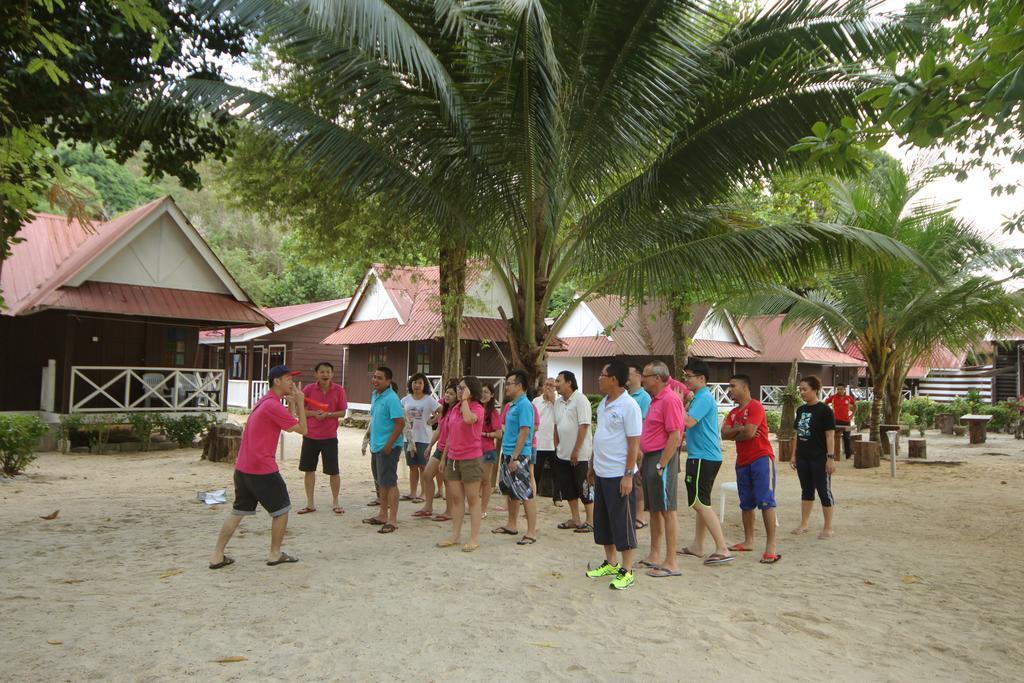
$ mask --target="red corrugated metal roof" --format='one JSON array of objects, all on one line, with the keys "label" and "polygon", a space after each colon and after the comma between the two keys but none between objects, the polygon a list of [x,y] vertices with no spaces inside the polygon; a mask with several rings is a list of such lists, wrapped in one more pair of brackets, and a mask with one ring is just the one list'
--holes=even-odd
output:
[{"label": "red corrugated metal roof", "polygon": [[[566,337],[560,338],[565,347],[564,351],[555,352],[556,355],[562,355],[572,357],[613,357],[621,355],[636,355],[640,356],[671,355],[670,353],[624,353],[615,339],[597,336],[595,337]],[[705,358],[732,359],[757,359],[757,353],[750,348],[734,343],[711,340],[698,339],[693,341],[690,348],[690,354],[696,357]]]},{"label": "red corrugated metal roof", "polygon": [[174,318],[222,323],[258,323],[265,320],[256,307],[236,300],[230,296],[212,293],[153,287],[95,282],[90,281],[77,288],[63,287],[50,294],[37,308],[51,308],[132,315]]},{"label": "red corrugated metal roof", "polygon": [[805,347],[800,350],[802,360],[809,362],[829,365],[859,367],[865,365],[864,362],[838,350],[832,349],[809,347]]},{"label": "red corrugated metal roof", "polygon": [[[441,338],[441,317],[439,313],[426,312],[402,325],[395,319],[351,322],[345,327],[336,331],[320,343],[338,345],[350,345],[420,341]],[[508,342],[508,336],[503,321],[496,319],[467,317],[462,320],[461,339],[485,340]]]},{"label": "red corrugated metal roof", "polygon": [[[340,305],[346,307],[351,298],[340,299],[278,307],[259,308],[261,312],[280,326],[286,325],[292,321],[317,312],[327,310]],[[207,330],[200,333],[200,338],[204,341],[214,342],[223,339],[223,330]],[[265,326],[232,328],[231,333],[232,338],[236,338],[253,331],[265,329]],[[266,330],[266,334],[271,334],[270,330]]]},{"label": "red corrugated metal roof", "polygon": [[804,346],[813,332],[805,327],[789,326],[783,329],[784,316],[756,316],[742,319],[739,324],[747,340],[758,352],[760,362],[777,363],[790,363],[795,359],[799,362],[819,363],[829,365],[858,367],[866,365],[862,360],[848,353],[834,349]]},{"label": "red corrugated metal roof", "polygon": [[690,355],[702,358],[735,359],[758,359],[758,354],[754,350],[739,344],[714,340],[694,339],[689,350]]}]

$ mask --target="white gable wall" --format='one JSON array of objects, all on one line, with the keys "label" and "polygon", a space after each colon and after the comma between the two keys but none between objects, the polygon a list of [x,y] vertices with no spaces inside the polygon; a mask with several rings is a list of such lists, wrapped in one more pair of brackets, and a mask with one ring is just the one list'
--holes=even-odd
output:
[{"label": "white gable wall", "polygon": [[481,273],[475,279],[467,291],[467,299],[464,311],[464,316],[499,319],[501,318],[497,308],[501,307],[507,315],[511,317],[513,309],[507,293],[495,274],[491,269]]},{"label": "white gable wall", "polygon": [[357,304],[357,308],[350,317],[349,322],[368,321],[390,319],[398,319],[399,315],[390,297],[381,283],[377,275],[373,272],[364,292]]},{"label": "white gable wall", "polygon": [[558,332],[558,336],[563,337],[592,337],[601,335],[604,328],[585,302],[575,308]]},{"label": "white gable wall", "polygon": [[808,338],[804,345],[804,348],[821,348],[838,350],[830,335],[819,325]]},{"label": "white gable wall", "polygon": [[718,320],[709,312],[699,326],[694,335],[694,339],[734,343],[739,344],[740,342],[736,336],[734,330],[727,323]]},{"label": "white gable wall", "polygon": [[226,294],[232,293],[220,277],[200,255],[194,246],[170,215],[164,214],[136,236],[114,256],[88,277],[91,281],[115,283]]},{"label": "white gable wall", "polygon": [[578,383],[582,386],[583,378],[583,358],[558,355],[549,355],[547,358],[547,373],[549,377],[557,377],[558,373],[565,371],[570,371],[574,373]]}]

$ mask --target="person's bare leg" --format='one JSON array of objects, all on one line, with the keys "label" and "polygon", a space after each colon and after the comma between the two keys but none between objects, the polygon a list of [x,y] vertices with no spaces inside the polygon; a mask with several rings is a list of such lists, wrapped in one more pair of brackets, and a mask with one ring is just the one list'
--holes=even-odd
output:
[{"label": "person's bare leg", "polygon": [[420,511],[424,513],[432,513],[433,507],[433,502],[435,490],[434,485],[434,479],[438,466],[439,460],[432,457],[429,460],[422,477],[422,491],[424,500],[424,504]]},{"label": "person's bare leg", "polygon": [[644,561],[650,564],[660,566],[661,557],[661,550],[663,530],[662,526],[663,520],[660,513],[651,511],[649,522],[650,542],[650,552],[644,557]]},{"label": "person's bare leg", "polygon": [[635,549],[630,549],[621,551],[622,561],[622,568],[626,569],[627,571],[632,572],[632,568],[634,560],[635,553]]},{"label": "person's bare leg", "polygon": [[482,518],[481,495],[480,497],[481,481],[464,483],[465,494],[469,502],[470,519],[471,525],[469,541],[468,546],[472,547],[479,544],[479,535]]},{"label": "person's bare leg", "polygon": [[605,555],[607,563],[612,565],[616,564],[617,551],[614,545],[604,545]]},{"label": "person's bare leg", "polygon": [[729,556],[730,554],[722,530],[720,522],[715,512],[712,508],[705,506],[698,502],[694,507],[695,510],[700,516],[711,535],[716,547],[715,552],[720,555]]},{"label": "person's bare leg", "polygon": [[506,523],[505,528],[510,531],[517,532],[518,526],[518,516],[521,502],[510,497],[506,497],[507,517],[508,521]]},{"label": "person's bare leg", "polygon": [[485,463],[483,466],[483,479],[480,487],[481,495],[481,506],[482,512],[487,512],[492,492],[492,488],[489,484],[492,472],[494,469],[494,463]]},{"label": "person's bare leg", "polygon": [[268,557],[269,561],[276,561],[280,558],[281,552],[281,547],[287,526],[288,520],[288,513],[272,518],[271,533],[271,542],[270,553]]},{"label": "person's bare leg", "polygon": [[762,511],[762,515],[766,532],[766,540],[765,553],[772,555],[776,554],[776,513],[775,508],[769,508]]},{"label": "person's bare leg", "polygon": [[667,511],[654,514],[661,518],[658,524],[663,528],[665,547],[664,561],[658,564],[662,568],[673,572],[679,570],[677,562],[678,528],[678,520],[676,511]]},{"label": "person's bare leg", "polygon": [[699,556],[703,556],[703,546],[706,527],[702,516],[696,512],[696,508],[692,508],[695,513],[695,527],[693,541],[686,547],[691,553]]},{"label": "person's bare leg", "polygon": [[310,510],[315,509],[314,497],[315,493],[315,482],[316,472],[304,472],[304,487],[307,500],[307,504],[306,505]]},{"label": "person's bare leg", "polygon": [[443,498],[446,496],[445,482],[443,478],[443,472],[439,471],[435,474],[436,488],[436,492],[440,494]]},{"label": "person's bare leg", "polygon": [[420,475],[422,470],[422,466],[414,465],[409,467],[410,494],[409,494],[410,498],[416,498],[419,487]]},{"label": "person's bare leg", "polygon": [[343,508],[340,504],[340,475],[330,475],[329,479],[332,496],[332,508],[343,510]]},{"label": "person's bare leg", "polygon": [[643,485],[640,476],[634,476],[634,490],[636,493],[635,520],[638,522],[648,524],[648,515],[644,508],[644,498]]},{"label": "person's bare leg", "polygon": [[799,526],[792,531],[793,534],[800,534],[807,533],[809,526],[810,517],[814,502],[813,500],[801,500],[801,521]]},{"label": "person's bare leg", "polygon": [[568,505],[570,510],[571,516],[570,522],[577,527],[580,526],[579,499],[572,499],[568,501]]},{"label": "person's bare leg", "polygon": [[527,522],[527,530],[526,535],[537,540],[538,537],[537,532],[537,503],[536,496],[524,501],[524,505]]},{"label": "person's bare leg", "polygon": [[243,517],[239,515],[231,514],[225,521],[218,536],[214,551],[211,556],[210,565],[217,564],[223,561],[226,546],[241,522]]},{"label": "person's bare leg", "polygon": [[834,506],[822,506],[822,510],[824,519],[824,526],[818,537],[820,539],[832,538],[834,535],[834,531],[832,525]]},{"label": "person's bare leg", "polygon": [[754,538],[754,528],[755,510],[742,510],[741,512],[744,534],[744,539],[743,543],[744,547],[751,549],[753,548]]},{"label": "person's bare leg", "polygon": [[584,503],[584,505],[586,516],[586,523],[592,527],[594,522],[593,515],[593,503]]},{"label": "person's bare leg", "polygon": [[396,486],[387,488],[388,512],[387,521],[393,525],[397,526],[397,518],[399,503],[399,488]]},{"label": "person's bare leg", "polygon": [[451,508],[452,524],[451,533],[448,539],[451,543],[459,543],[464,517],[464,505],[463,500],[464,488],[462,482],[449,480],[447,483],[448,495],[448,500],[451,504]]}]

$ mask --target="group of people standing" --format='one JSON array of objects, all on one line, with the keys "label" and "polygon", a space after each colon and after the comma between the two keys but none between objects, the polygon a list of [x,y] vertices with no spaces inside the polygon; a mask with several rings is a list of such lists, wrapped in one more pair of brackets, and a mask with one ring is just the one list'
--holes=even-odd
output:
[{"label": "group of people standing", "polygon": [[[498,410],[495,388],[470,375],[447,384],[440,403],[431,395],[426,375],[411,376],[404,399],[398,397],[391,369],[381,366],[373,373],[370,422],[363,448],[369,447],[378,511],[362,521],[385,535],[397,531],[400,500],[424,503],[413,518],[452,522],[450,534],[436,545],[472,552],[480,547],[481,524],[489,503],[492,472],[506,501],[507,521],[491,532],[516,537],[518,546],[532,545],[538,541],[537,510],[538,455],[548,458],[553,496],[568,503],[570,515],[557,529],[591,534],[604,551],[603,562],[587,571],[588,578],[609,578],[611,589],[631,588],[638,569],[655,578],[681,576],[680,558],[693,557],[710,566],[731,563],[735,552],[753,550],[755,510],[761,509],[766,535],[762,564],[779,561],[775,538],[775,465],[764,407],[751,397],[749,377],[738,373],[729,380],[729,394],[736,404],[719,427],[717,402],[707,386],[710,370],[705,362],[692,359],[683,370],[683,382],[673,379],[665,362],[630,367],[615,359],[603,367],[597,381],[602,398],[596,409],[596,429],[591,426],[591,405],[573,372],[564,371],[546,381],[542,395],[530,402],[527,373],[515,369],[504,378],[505,404]],[[314,512],[315,469],[319,459],[330,480],[333,511],[340,515],[337,422],[348,407],[343,389],[332,381],[333,367],[323,362],[316,367],[317,382],[299,390],[286,366],[270,370],[270,389],[249,415],[236,464],[234,513],[225,523],[209,565],[214,570],[233,563],[223,552],[241,518],[262,504],[273,518],[269,565],[298,561],[280,549],[291,505],[274,457],[278,433],[288,431],[304,434],[300,468],[304,472],[307,503],[298,514]],[[822,503],[825,523],[819,539],[833,536],[831,476],[835,469],[833,435],[838,416],[818,400],[819,379],[808,376],[800,381],[801,405],[794,423],[797,439],[794,463],[801,481],[802,515],[794,534],[807,532],[815,493]],[[721,439],[736,441],[736,476],[744,529],[744,542],[728,545],[710,498],[723,459]],[[692,542],[678,548],[678,474],[683,473],[687,506],[695,511]],[[410,494],[399,495],[398,466],[403,453],[410,470]],[[434,513],[435,478],[441,475],[446,489],[444,513]],[[636,559],[638,530],[650,528],[650,551]],[[526,531],[519,533],[520,507],[525,510]],[[461,541],[467,513],[469,517],[468,541]],[[715,549],[705,554],[706,536],[710,535]],[[317,407],[310,418],[306,403]]]}]

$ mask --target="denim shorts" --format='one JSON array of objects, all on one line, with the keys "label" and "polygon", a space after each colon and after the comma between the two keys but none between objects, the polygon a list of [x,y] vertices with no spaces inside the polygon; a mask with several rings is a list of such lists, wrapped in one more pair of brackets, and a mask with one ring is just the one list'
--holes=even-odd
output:
[{"label": "denim shorts", "polygon": [[490,450],[483,453],[483,462],[488,464],[497,462],[497,454],[496,450]]}]

